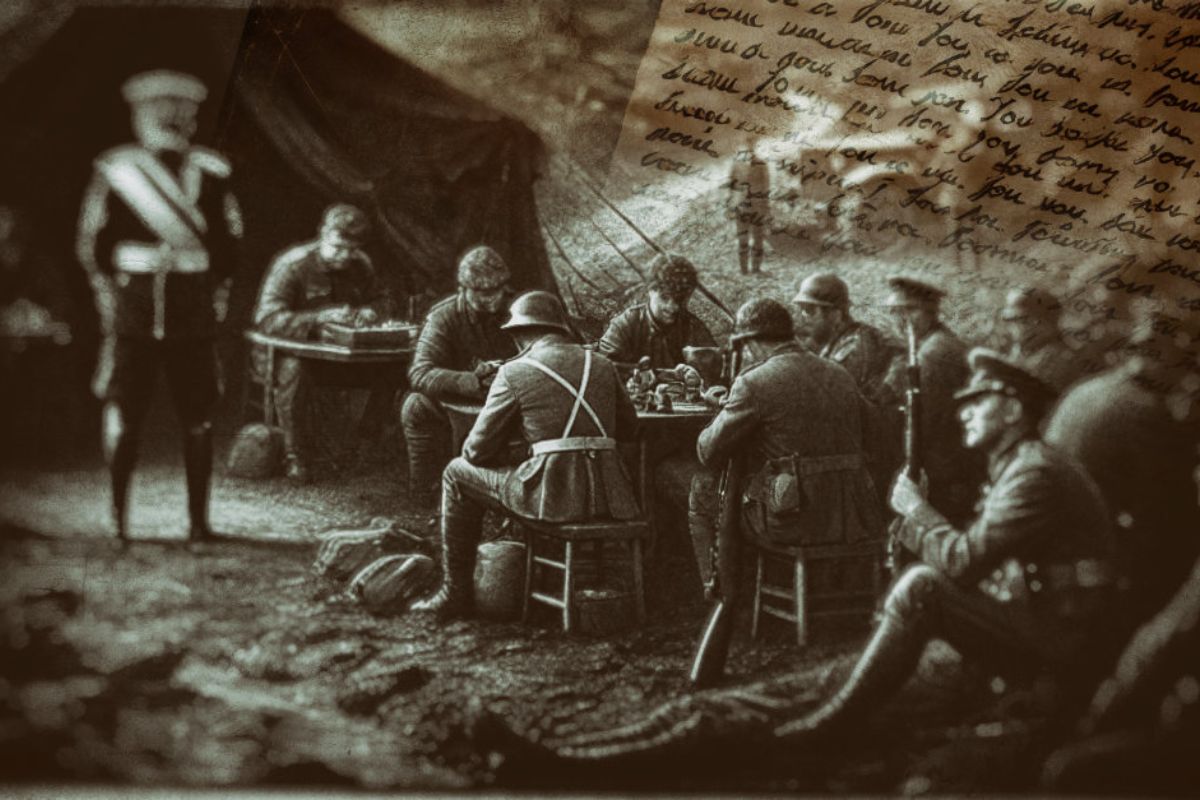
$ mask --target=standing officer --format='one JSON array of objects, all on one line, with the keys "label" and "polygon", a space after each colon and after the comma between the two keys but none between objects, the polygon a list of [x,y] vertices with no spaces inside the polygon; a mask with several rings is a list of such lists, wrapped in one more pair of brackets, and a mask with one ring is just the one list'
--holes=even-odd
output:
[{"label": "standing officer", "polygon": [[617,362],[635,364],[648,355],[651,368],[670,369],[684,362],[683,350],[685,346],[715,347],[715,340],[707,327],[689,311],[688,304],[699,283],[695,267],[683,256],[660,253],[653,260],[647,282],[648,302],[634,305],[613,319],[597,346],[598,352]]},{"label": "standing officer", "polygon": [[1051,292],[1037,287],[1026,286],[1010,289],[1000,315],[1008,341],[1007,357],[1018,361],[1060,393],[1081,376],[1082,360],[1064,341],[1059,326],[1061,304]]},{"label": "standing officer", "polygon": [[832,273],[820,273],[805,278],[792,301],[800,311],[802,332],[814,343],[818,355],[841,365],[850,373],[864,397],[876,405],[892,397],[891,391],[885,388],[884,382],[897,349],[877,328],[854,319],[851,314],[848,287],[842,279]]},{"label": "standing officer", "polygon": [[[447,615],[467,613],[471,608],[475,557],[485,510],[501,506],[519,517],[556,522],[596,519],[631,519],[639,515],[633,485],[617,450],[617,442],[632,440],[636,427],[636,413],[612,362],[576,343],[560,300],[547,292],[533,291],[518,297],[511,307],[511,318],[502,328],[514,337],[522,355],[500,367],[490,387],[484,407],[462,448],[462,455],[450,462],[443,475],[441,531],[443,551],[443,581],[438,593],[413,605],[413,610]],[[524,439],[530,447],[529,457],[515,467],[504,458],[515,435]]]},{"label": "standing officer", "polygon": [[[369,324],[377,320],[383,295],[371,261],[362,248],[370,226],[367,216],[355,206],[337,203],[325,211],[317,240],[296,245],[279,255],[269,267],[256,304],[253,323],[262,333],[298,340],[316,339],[322,323]],[[314,379],[313,364],[289,355],[276,355],[273,370],[275,382],[273,396],[284,438],[287,477],[300,482],[308,479],[307,436],[301,433],[303,414],[307,413],[307,393]],[[378,425],[391,407],[387,381],[381,375],[381,384],[373,389],[363,416],[364,425]],[[360,439],[370,436],[368,427],[360,427]]]},{"label": "standing officer", "polygon": [[[918,453],[928,479],[930,501],[955,524],[963,524],[971,515],[984,472],[982,460],[964,447],[953,394],[965,385],[969,374],[966,360],[967,346],[939,320],[940,304],[945,292],[937,287],[910,277],[894,277],[888,280],[891,290],[885,301],[895,321],[898,335],[902,341],[906,340],[910,326],[915,336],[920,379],[921,414],[919,420],[920,437]],[[904,397],[907,384],[903,359],[896,359],[884,384],[897,397]]]},{"label": "standing officer", "polygon": [[759,139],[747,137],[734,157],[727,186],[730,193],[730,213],[735,220],[740,274],[761,274],[764,254],[764,229],[769,222],[770,168],[768,161],[758,156]]},{"label": "standing officer", "polygon": [[457,275],[458,293],[434,305],[427,315],[408,373],[412,391],[405,398],[401,414],[408,452],[410,497],[419,507],[432,506],[438,495],[438,483],[445,465],[450,458],[451,428],[447,414],[439,402],[449,400],[483,400],[501,362],[517,353],[510,336],[502,330],[503,311],[509,300],[509,269],[500,255],[490,247],[481,244],[466,252],[459,261]]},{"label": "standing officer", "polygon": [[816,744],[836,733],[844,733],[877,709],[909,680],[928,642],[936,638],[1003,671],[1027,674],[1048,670],[1073,692],[1089,692],[1088,673],[1106,665],[1095,654],[1111,597],[1113,542],[1103,502],[1095,485],[1076,463],[1037,439],[1039,420],[1053,398],[1052,389],[996,352],[975,350],[970,357],[974,374],[968,387],[957,394],[967,446],[988,455],[990,483],[977,516],[963,529],[950,522],[907,477],[899,476],[891,494],[892,508],[907,519],[900,539],[921,560],[902,575],[886,599],[881,621],[848,679],[830,699],[799,717],[780,723],[805,701],[806,689],[788,680],[775,687],[748,687],[723,693],[691,696],[663,707],[641,723],[539,747],[518,739],[493,717],[477,727],[484,738],[495,738],[497,749],[521,756],[555,760],[559,766],[661,770],[667,758],[693,769],[723,756],[751,757],[772,751],[795,758],[796,745]]},{"label": "standing officer", "polygon": [[162,70],[135,75],[122,86],[123,95],[132,107],[132,126],[138,142],[101,153],[82,205],[77,253],[92,281],[104,343],[93,388],[104,401],[104,447],[111,473],[112,513],[117,536],[127,538],[127,493],[135,462],[140,429],[159,368],[163,369],[185,431],[184,451],[191,539],[209,538],[208,495],[212,457],[211,412],[219,394],[218,364],[214,344],[217,323],[223,319],[235,262],[235,244],[241,233],[241,216],[229,188],[230,164],[221,154],[190,145],[197,128],[197,112],[207,93],[203,84],[193,76]]}]

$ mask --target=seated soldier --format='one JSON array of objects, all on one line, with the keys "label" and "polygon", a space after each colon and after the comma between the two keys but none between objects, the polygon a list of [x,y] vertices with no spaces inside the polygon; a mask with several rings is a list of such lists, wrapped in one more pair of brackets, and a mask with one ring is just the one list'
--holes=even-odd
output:
[{"label": "seated soldier", "polygon": [[614,361],[627,365],[637,364],[643,357],[649,357],[651,367],[669,369],[684,363],[683,348],[687,346],[715,347],[715,340],[707,327],[688,310],[688,304],[698,285],[698,277],[694,266],[682,256],[659,253],[652,262],[647,283],[648,301],[631,307],[614,318],[597,345],[597,351]]},{"label": "seated soldier", "polygon": [[[371,262],[362,248],[370,223],[361,209],[339,203],[326,210],[317,240],[292,247],[277,257],[267,271],[254,311],[254,326],[268,335],[300,340],[316,339],[324,323],[369,324],[377,320],[384,299]],[[307,455],[308,435],[304,432],[308,390],[313,382],[312,366],[293,356],[277,354],[274,366],[274,405],[284,437],[287,477],[302,482],[310,475]],[[391,404],[385,388],[374,389],[363,417],[363,425],[381,422]],[[373,431],[361,426],[359,437],[368,438]]]},{"label": "seated soldier", "polygon": [[412,502],[421,507],[431,507],[437,498],[440,476],[451,455],[451,425],[440,401],[459,399],[480,401],[484,398],[500,362],[516,354],[516,348],[510,336],[500,328],[509,297],[509,269],[495,249],[481,245],[466,252],[459,261],[457,274],[458,292],[433,306],[426,317],[408,374],[411,390],[404,400],[401,415],[406,441],[409,467],[409,491]]},{"label": "seated soldier", "polygon": [[[723,409],[700,434],[696,449],[702,468],[693,477],[689,494],[689,527],[702,579],[708,584],[715,583],[728,606],[738,597],[738,541],[717,530],[719,473],[733,457],[742,457],[746,478],[742,483],[742,532],[752,541],[765,544],[805,544],[846,543],[883,538],[885,525],[865,463],[863,411],[858,391],[846,370],[800,348],[795,342],[792,318],[784,305],[769,299],[750,300],[739,309],[731,344],[740,347],[747,364],[735,379]],[[719,676],[725,653],[713,653],[703,675],[693,676],[701,684]]]},{"label": "seated soldier", "polygon": [[991,484],[976,518],[964,529],[956,529],[906,476],[899,476],[891,494],[892,508],[907,519],[901,535],[903,545],[920,558],[894,584],[884,604],[881,621],[847,680],[833,696],[813,709],[804,709],[811,688],[786,679],[777,685],[692,695],[664,706],[642,722],[612,730],[535,744],[507,729],[497,717],[485,715],[475,725],[479,743],[510,756],[511,763],[539,761],[549,768],[603,770],[629,776],[671,769],[692,771],[723,759],[798,758],[800,747],[815,747],[859,723],[900,690],[914,672],[928,641],[937,638],[999,670],[1026,675],[1044,669],[1060,679],[1059,686],[1072,693],[1089,692],[1103,659],[1098,657],[1111,600],[1112,536],[1098,488],[1076,463],[1037,439],[1038,422],[1054,395],[1049,387],[995,352],[974,350],[969,361],[975,372],[968,387],[957,394],[967,445],[988,455]]},{"label": "seated soldier", "polygon": [[1082,375],[1083,360],[1064,340],[1059,325],[1061,304],[1051,292],[1035,287],[1016,287],[1008,293],[1000,317],[1008,345],[1007,356],[1021,363],[1061,393]]},{"label": "seated soldier", "polygon": [[[447,466],[443,476],[441,531],[443,554],[441,587],[434,595],[414,604],[411,610],[447,616],[469,613],[473,600],[473,573],[483,518],[487,508],[503,508],[522,518],[560,522],[599,519],[633,519],[639,514],[632,483],[617,450],[617,442],[632,439],[636,429],[636,413],[611,362],[576,343],[561,301],[549,293],[536,291],[517,297],[503,330],[512,335],[522,355],[500,367],[489,390],[485,404],[458,457]],[[530,447],[530,456],[518,466],[504,463],[513,436],[523,437]]]}]

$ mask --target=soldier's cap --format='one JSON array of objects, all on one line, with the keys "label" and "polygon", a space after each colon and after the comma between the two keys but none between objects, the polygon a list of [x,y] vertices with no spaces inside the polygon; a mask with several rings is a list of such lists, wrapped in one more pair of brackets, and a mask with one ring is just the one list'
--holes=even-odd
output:
[{"label": "soldier's cap", "polygon": [[687,298],[697,287],[699,282],[695,266],[686,258],[680,255],[660,252],[651,263],[647,284],[648,289],[659,291],[668,296],[680,299]]},{"label": "soldier's cap", "polygon": [[478,245],[466,252],[459,260],[457,270],[457,282],[460,287],[481,290],[491,290],[501,287],[511,279],[510,271],[502,256],[492,247],[485,245]]},{"label": "soldier's cap", "polygon": [[906,307],[937,306],[946,293],[943,289],[921,280],[907,276],[895,276],[888,279],[888,284],[891,290],[885,299],[884,305],[891,308]]},{"label": "soldier's cap", "polygon": [[530,291],[519,296],[511,303],[509,320],[501,326],[502,331],[536,327],[556,329],[573,336],[573,332],[568,321],[566,313],[561,301],[554,295],[545,291]]},{"label": "soldier's cap", "polygon": [[955,401],[961,404],[987,394],[999,394],[1020,400],[1029,415],[1039,417],[1058,392],[1023,365],[993,350],[985,348],[974,348],[967,357],[972,373],[968,385],[954,394]]},{"label": "soldier's cap", "polygon": [[168,70],[154,70],[136,74],[126,80],[122,87],[122,94],[126,101],[133,105],[160,98],[174,98],[187,100],[200,105],[207,97],[207,89],[199,79],[189,74]]},{"label": "soldier's cap", "polygon": [[845,308],[849,306],[849,294],[847,285],[841,278],[832,273],[819,273],[805,278],[792,302],[798,304],[808,304],[825,307]]},{"label": "soldier's cap", "polygon": [[768,298],[757,298],[746,302],[737,311],[734,329],[730,339],[732,344],[737,344],[753,339],[764,339],[772,341],[784,341],[794,338],[794,326],[790,312],[781,302]]},{"label": "soldier's cap", "polygon": [[1052,292],[1038,287],[1026,286],[1011,289],[1006,296],[1005,304],[1001,312],[1001,319],[1008,321],[1027,318],[1050,320],[1058,319],[1061,309],[1061,304]]}]

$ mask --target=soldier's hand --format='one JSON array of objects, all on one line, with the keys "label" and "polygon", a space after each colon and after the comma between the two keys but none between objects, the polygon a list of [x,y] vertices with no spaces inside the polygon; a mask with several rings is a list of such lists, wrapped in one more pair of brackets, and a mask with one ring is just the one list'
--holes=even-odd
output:
[{"label": "soldier's hand", "polygon": [[482,385],[486,385],[486,383],[490,383],[498,370],[498,363],[491,361],[481,361],[474,367],[474,373]]},{"label": "soldier's hand", "polygon": [[351,310],[348,305],[326,307],[317,313],[317,321],[323,323],[349,323],[351,319]]},{"label": "soldier's hand", "polygon": [[904,473],[900,471],[893,485],[890,496],[890,505],[893,511],[902,516],[909,516],[925,503],[923,491],[921,487]]}]

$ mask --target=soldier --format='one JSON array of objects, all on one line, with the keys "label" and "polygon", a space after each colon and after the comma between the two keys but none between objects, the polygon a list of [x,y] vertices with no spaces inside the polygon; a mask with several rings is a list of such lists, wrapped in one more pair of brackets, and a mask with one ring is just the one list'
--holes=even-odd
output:
[{"label": "soldier", "polygon": [[[954,523],[960,525],[970,517],[983,477],[983,459],[963,446],[953,395],[967,381],[966,345],[939,320],[939,312],[944,290],[909,277],[894,277],[888,280],[891,290],[885,301],[896,323],[898,336],[905,341],[910,326],[915,336],[920,377],[921,404],[919,455],[928,479],[930,501]],[[897,397],[904,397],[907,384],[902,359],[896,359],[884,384]]]},{"label": "soldier", "polygon": [[[474,566],[484,513],[489,508],[503,508],[519,517],[557,522],[602,518],[631,519],[639,514],[631,481],[617,450],[617,442],[632,440],[636,427],[636,413],[611,362],[576,343],[561,302],[550,293],[534,291],[518,297],[511,306],[511,318],[502,328],[513,336],[522,354],[498,369],[482,411],[463,446],[462,455],[450,462],[443,475],[441,530],[443,553],[441,588],[432,596],[413,605],[412,610],[447,616],[467,613],[471,608]],[[530,447],[530,455],[518,467],[504,461],[512,437],[522,436]]]},{"label": "soldier", "polygon": [[501,362],[517,353],[510,336],[502,330],[503,311],[510,297],[508,283],[510,276],[507,265],[494,249],[481,244],[464,254],[458,264],[458,293],[434,305],[427,315],[409,371],[411,391],[404,400],[402,418],[408,453],[410,498],[421,507],[431,506],[437,497],[439,479],[450,454],[451,426],[440,400],[480,400],[484,398]]},{"label": "soldier", "polygon": [[1185,328],[1183,320],[1157,315],[1138,321],[1131,336],[1131,348],[1117,366],[1077,384],[1061,401],[1046,429],[1047,440],[1080,461],[1099,485],[1116,525],[1119,563],[1129,584],[1124,604],[1125,624],[1127,631],[1163,606],[1186,576],[1188,567],[1200,556],[1200,507],[1191,477],[1198,467],[1200,430],[1200,374],[1195,355],[1200,337]]},{"label": "soldier", "polygon": [[[384,298],[371,261],[362,248],[370,226],[367,216],[355,206],[336,204],[325,211],[317,240],[295,245],[275,258],[267,272],[255,308],[254,324],[262,333],[298,340],[316,339],[323,323],[368,324],[377,321]],[[293,356],[279,355],[274,365],[274,404],[284,436],[287,478],[302,482],[309,478],[308,438],[302,431],[309,389],[315,381],[312,364]],[[391,405],[386,386],[376,386],[364,412],[360,438],[369,437],[371,423],[378,423]]]},{"label": "soldier", "polygon": [[977,350],[971,354],[972,381],[957,395],[967,446],[988,454],[990,485],[977,517],[965,528],[957,529],[908,477],[899,476],[891,494],[892,509],[906,518],[901,542],[922,560],[909,568],[893,586],[884,604],[882,619],[847,680],[832,697],[796,719],[794,714],[808,692],[791,680],[778,687],[750,687],[717,694],[695,695],[665,706],[642,723],[544,745],[533,745],[511,733],[495,717],[484,717],[475,729],[483,742],[518,758],[548,759],[560,766],[662,770],[665,759],[675,757],[691,768],[703,764],[709,755],[741,758],[772,752],[795,759],[797,746],[816,745],[832,735],[848,731],[901,688],[911,676],[929,640],[942,638],[965,654],[1011,674],[1048,671],[1072,691],[1089,691],[1087,664],[1104,666],[1094,657],[1112,595],[1112,538],[1099,490],[1079,466],[1036,438],[1040,418],[1053,398],[1052,389],[996,352]]},{"label": "soldier", "polygon": [[804,333],[814,344],[818,355],[841,365],[850,373],[864,397],[876,405],[894,399],[891,391],[884,384],[888,370],[899,349],[876,328],[851,317],[848,287],[842,279],[831,273],[820,273],[805,278],[792,302],[799,308]]},{"label": "soldier", "polygon": [[[696,450],[702,469],[693,476],[689,494],[689,527],[702,580],[709,584],[715,571],[720,594],[730,606],[738,599],[738,542],[725,535],[717,542],[718,486],[719,472],[736,453],[743,459],[742,533],[752,541],[765,544],[812,544],[883,539],[883,516],[874,498],[874,485],[866,469],[862,405],[852,379],[844,369],[803,350],[795,343],[792,317],[783,305],[769,298],[749,301],[739,309],[731,342],[740,347],[748,364],[733,382],[726,404],[699,436]],[[704,681],[718,676],[722,654],[713,654]]]},{"label": "soldier", "polygon": [[711,347],[716,344],[709,329],[688,310],[688,304],[698,285],[697,273],[691,262],[681,256],[661,253],[652,262],[647,283],[648,301],[631,307],[613,319],[597,346],[598,352],[617,362],[635,365],[641,358],[649,356],[651,368],[672,368],[684,362],[683,350],[685,346]]},{"label": "soldier", "polygon": [[741,274],[760,274],[764,253],[763,229],[769,221],[770,168],[768,162],[757,155],[758,139],[748,136],[734,158],[730,173],[728,186],[731,196],[731,214],[735,220],[739,262]]},{"label": "soldier", "polygon": [[1007,356],[1017,360],[1061,393],[1081,375],[1081,360],[1063,339],[1059,326],[1061,305],[1051,292],[1035,287],[1017,287],[1009,292],[1000,315],[1009,342]]},{"label": "soldier", "polygon": [[208,516],[208,495],[212,457],[211,413],[220,391],[214,339],[218,322],[223,321],[234,267],[236,240],[241,236],[241,217],[229,187],[230,163],[219,153],[190,145],[197,128],[197,113],[207,91],[195,77],[165,70],[137,74],[121,87],[132,110],[132,126],[138,141],[100,154],[80,212],[78,252],[93,286],[104,345],[92,389],[105,401],[103,436],[111,477],[113,523],[120,539],[127,539],[127,495],[136,457],[139,434],[159,368],[164,370],[183,429],[191,539],[211,537]]}]

